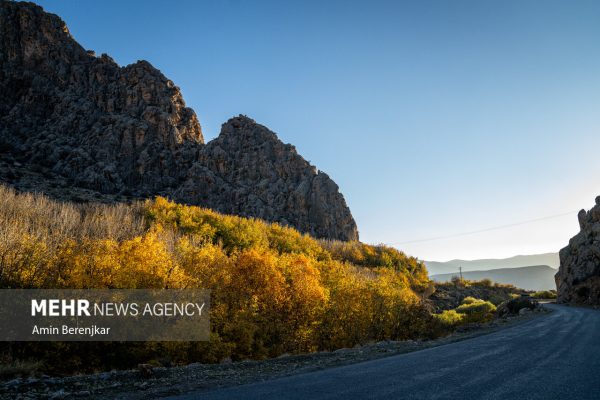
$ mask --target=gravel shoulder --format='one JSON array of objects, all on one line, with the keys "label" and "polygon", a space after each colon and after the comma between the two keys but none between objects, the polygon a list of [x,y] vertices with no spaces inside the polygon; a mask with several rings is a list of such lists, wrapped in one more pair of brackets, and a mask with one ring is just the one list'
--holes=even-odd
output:
[{"label": "gravel shoulder", "polygon": [[286,355],[273,359],[257,361],[249,360],[239,362],[219,364],[192,364],[180,367],[144,369],[125,371],[114,371],[95,374],[61,378],[51,377],[16,379],[0,383],[0,399],[73,399],[80,398],[103,399],[144,399],[176,395],[269,380],[276,378],[309,372],[407,353],[460,341],[498,331],[545,315],[551,311],[542,307],[538,311],[505,319],[498,319],[483,325],[467,326],[448,336],[433,340],[385,341],[328,352],[323,352],[301,355]]}]

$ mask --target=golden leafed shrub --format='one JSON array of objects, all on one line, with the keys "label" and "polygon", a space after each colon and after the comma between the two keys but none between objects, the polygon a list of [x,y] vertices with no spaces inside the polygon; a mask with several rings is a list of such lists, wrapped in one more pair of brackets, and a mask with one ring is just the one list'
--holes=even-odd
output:
[{"label": "golden leafed shrub", "polygon": [[116,355],[110,359],[90,351],[78,351],[84,344],[30,346],[22,353],[47,358],[59,351],[65,362],[52,367],[68,370],[85,364],[80,357],[87,357],[92,368],[127,367],[136,362],[145,362],[167,352],[176,362],[208,361],[215,362],[226,357],[237,359],[273,357],[286,352],[294,353],[353,346],[373,340],[417,338],[426,334],[431,319],[421,295],[429,286],[426,268],[418,260],[390,247],[372,246],[357,242],[320,241],[287,227],[258,220],[220,214],[205,208],[181,205],[160,197],[142,203],[110,205],[90,204],[83,206],[53,201],[41,195],[19,194],[0,186],[0,287],[77,288],[205,288],[211,290],[211,341],[207,343],[153,344],[102,344],[103,353]]}]

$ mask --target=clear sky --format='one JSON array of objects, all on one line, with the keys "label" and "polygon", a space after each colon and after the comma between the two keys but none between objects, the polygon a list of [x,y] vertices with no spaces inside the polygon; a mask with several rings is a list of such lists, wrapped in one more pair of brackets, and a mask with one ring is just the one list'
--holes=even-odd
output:
[{"label": "clear sky", "polygon": [[483,1],[257,1],[123,1],[39,0],[38,4],[62,17],[79,43],[98,54],[106,52],[123,65],[145,58],[181,87],[186,103],[196,111],[207,139],[217,136],[222,122],[242,112],[278,133],[281,140],[294,144],[303,156],[337,181],[356,219],[363,242],[390,243],[421,259],[438,260],[508,256],[560,250],[578,230],[576,214],[450,239],[413,243],[404,242],[510,224],[591,207],[600,190],[600,1]]}]

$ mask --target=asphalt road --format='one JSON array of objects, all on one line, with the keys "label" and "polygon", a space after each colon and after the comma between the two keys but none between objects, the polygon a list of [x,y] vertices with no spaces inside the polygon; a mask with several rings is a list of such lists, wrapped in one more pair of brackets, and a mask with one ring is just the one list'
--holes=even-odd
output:
[{"label": "asphalt road", "polygon": [[179,400],[200,399],[204,400],[221,399],[303,399],[497,399],[600,399],[600,311],[556,305],[548,305],[554,312],[519,325],[484,336],[407,354],[252,384],[184,395],[171,398]]}]

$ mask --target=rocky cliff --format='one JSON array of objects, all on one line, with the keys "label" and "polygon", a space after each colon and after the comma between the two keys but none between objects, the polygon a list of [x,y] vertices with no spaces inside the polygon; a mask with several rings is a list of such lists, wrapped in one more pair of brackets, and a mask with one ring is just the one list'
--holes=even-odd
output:
[{"label": "rocky cliff", "polygon": [[358,240],[357,227],[338,187],[331,179],[298,155],[293,146],[281,142],[273,132],[244,116],[236,117],[225,123],[218,138],[205,145],[199,122],[193,110],[187,108],[178,87],[145,60],[122,68],[107,55],[97,56],[81,47],[71,36],[65,24],[58,16],[46,13],[34,4],[0,0],[0,162],[0,180],[23,190],[43,191],[56,197],[82,201],[91,200],[109,201],[164,195],[186,203],[207,206],[223,212],[256,217],[289,225],[318,237],[346,240]]},{"label": "rocky cliff", "polygon": [[596,204],[590,211],[581,210],[578,215],[580,230],[578,234],[571,238],[568,245],[560,251],[560,265],[559,270],[555,277],[557,289],[557,301],[563,303],[574,303],[600,305],[600,197],[596,197]]}]

